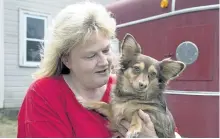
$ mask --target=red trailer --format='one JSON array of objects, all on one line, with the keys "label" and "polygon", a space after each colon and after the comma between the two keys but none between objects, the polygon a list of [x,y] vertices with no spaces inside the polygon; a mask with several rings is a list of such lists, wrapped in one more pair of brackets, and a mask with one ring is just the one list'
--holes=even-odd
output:
[{"label": "red trailer", "polygon": [[177,79],[171,82],[169,89],[166,93],[168,104],[176,122],[180,134],[184,137],[204,137],[206,138],[219,137],[219,0],[169,0],[168,7],[162,9],[160,5],[161,0],[120,0],[118,1],[107,6],[107,7],[114,15],[117,21],[117,36],[120,41],[126,33],[130,33],[135,36],[135,37],[142,47],[144,54],[151,56],[159,60],[161,60],[166,57],[171,57],[182,61],[186,63],[187,67],[183,74]]}]

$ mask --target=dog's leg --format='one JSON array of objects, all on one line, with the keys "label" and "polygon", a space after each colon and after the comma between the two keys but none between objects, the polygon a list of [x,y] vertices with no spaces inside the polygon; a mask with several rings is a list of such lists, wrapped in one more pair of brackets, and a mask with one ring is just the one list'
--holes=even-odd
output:
[{"label": "dog's leg", "polygon": [[132,118],[130,126],[126,135],[126,138],[134,138],[138,137],[142,129],[142,121],[138,115],[138,114],[139,113],[135,112],[132,117]]},{"label": "dog's leg", "polygon": [[107,117],[107,119],[110,119],[111,115],[110,109],[110,105],[104,102],[95,101],[91,101],[85,102],[85,101],[80,103],[86,108],[90,110],[94,110],[99,113]]}]

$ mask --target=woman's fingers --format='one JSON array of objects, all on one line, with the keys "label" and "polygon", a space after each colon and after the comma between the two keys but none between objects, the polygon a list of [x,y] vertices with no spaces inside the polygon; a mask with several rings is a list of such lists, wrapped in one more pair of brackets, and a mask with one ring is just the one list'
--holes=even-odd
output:
[{"label": "woman's fingers", "polygon": [[145,113],[141,110],[140,109],[138,113],[143,122],[144,126],[143,125],[141,137],[151,137],[158,138],[158,137],[154,128],[154,125],[152,121],[151,120],[150,116],[146,113]]},{"label": "woman's fingers", "polygon": [[121,127],[117,130],[125,137],[126,134],[130,125],[128,121],[122,120],[120,126]]},{"label": "woman's fingers", "polygon": [[113,133],[112,139],[113,138],[123,138],[124,137],[120,132],[117,132]]},{"label": "woman's fingers", "polygon": [[130,126],[130,123],[128,121],[122,120],[121,123],[122,127],[123,125],[125,129],[126,127],[127,131]]},{"label": "woman's fingers", "polygon": [[121,125],[118,129],[118,130],[122,135],[124,138],[128,130],[123,126]]},{"label": "woman's fingers", "polygon": [[145,123],[145,124],[149,124],[153,126],[153,124],[151,120],[149,115],[146,113],[145,113],[141,110],[139,110],[138,113],[140,117]]}]

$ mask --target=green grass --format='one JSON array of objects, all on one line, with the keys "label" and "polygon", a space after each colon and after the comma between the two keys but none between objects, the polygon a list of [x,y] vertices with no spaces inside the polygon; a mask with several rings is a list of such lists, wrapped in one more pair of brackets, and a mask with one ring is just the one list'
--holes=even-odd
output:
[{"label": "green grass", "polygon": [[16,138],[17,130],[17,121],[15,120],[11,120],[5,117],[1,117],[0,120],[0,138]]}]

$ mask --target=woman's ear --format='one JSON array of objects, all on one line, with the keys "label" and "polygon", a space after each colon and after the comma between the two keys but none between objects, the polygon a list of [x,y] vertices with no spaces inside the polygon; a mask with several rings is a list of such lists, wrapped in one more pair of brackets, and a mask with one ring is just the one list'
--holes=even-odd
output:
[{"label": "woman's ear", "polygon": [[70,64],[68,55],[64,55],[66,56],[63,56],[62,55],[61,60],[66,67],[69,68],[70,68]]}]

